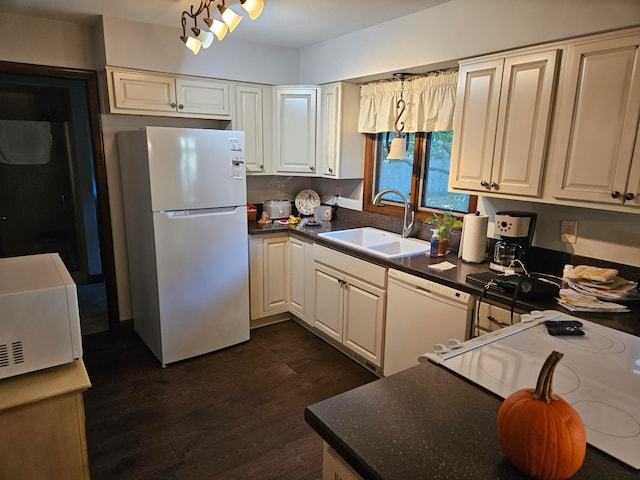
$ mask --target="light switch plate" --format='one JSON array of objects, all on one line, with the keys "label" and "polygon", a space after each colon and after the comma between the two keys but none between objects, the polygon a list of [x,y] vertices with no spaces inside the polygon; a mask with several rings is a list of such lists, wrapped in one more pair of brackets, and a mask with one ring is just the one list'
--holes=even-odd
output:
[{"label": "light switch plate", "polygon": [[577,220],[562,220],[561,225],[560,240],[566,243],[575,244],[577,241]]}]

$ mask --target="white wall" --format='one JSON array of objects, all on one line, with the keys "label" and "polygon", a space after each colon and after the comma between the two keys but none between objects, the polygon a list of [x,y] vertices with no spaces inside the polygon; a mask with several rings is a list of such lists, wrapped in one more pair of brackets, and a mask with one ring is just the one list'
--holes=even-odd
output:
[{"label": "white wall", "polygon": [[177,20],[175,28],[134,22],[110,17],[103,17],[102,26],[104,33],[104,47],[106,54],[106,65],[154,71],[176,73],[266,84],[299,84],[299,50],[275,47],[225,38],[223,44],[215,41],[209,49],[201,49],[196,57],[184,45],[179,37],[183,32]]},{"label": "white wall", "polygon": [[[640,267],[640,215],[555,205],[491,198],[483,198],[479,200],[478,210],[489,215],[491,221],[494,217],[495,212],[505,210],[519,210],[535,212],[538,216],[533,242],[536,246],[562,252]],[[575,244],[560,242],[560,228],[562,220],[574,220],[578,221],[577,240]],[[494,223],[490,222],[488,229],[488,237],[494,237]]]},{"label": "white wall", "polygon": [[318,84],[367,76],[445,62],[507,49],[640,24],[640,0],[452,0],[426,10],[301,49],[300,79],[303,84]]},{"label": "white wall", "polygon": [[34,17],[17,15],[0,12],[0,60],[5,61],[71,68],[84,69],[96,69],[95,43],[96,37],[95,32],[98,27],[70,22],[42,19]]}]

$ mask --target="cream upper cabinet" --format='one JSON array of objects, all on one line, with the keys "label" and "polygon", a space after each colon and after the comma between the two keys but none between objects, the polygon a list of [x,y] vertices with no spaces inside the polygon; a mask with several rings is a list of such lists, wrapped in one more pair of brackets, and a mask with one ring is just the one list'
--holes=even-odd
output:
[{"label": "cream upper cabinet", "polygon": [[174,76],[127,71],[107,71],[109,81],[109,95],[112,113],[133,113],[137,111],[168,112],[176,112],[177,105],[175,87],[175,80]]},{"label": "cream upper cabinet", "polygon": [[214,115],[229,116],[229,84],[205,79],[185,78],[178,77],[176,80],[176,98],[178,103],[177,107],[179,112],[209,115]]},{"label": "cream upper cabinet", "polygon": [[640,36],[637,32],[631,35],[620,35],[595,41],[576,42],[569,45],[566,52],[566,68],[560,85],[553,158],[558,165],[552,178],[553,186],[552,193],[555,198],[586,201],[640,207],[640,137],[638,132],[640,113]]},{"label": "cream upper cabinet", "polygon": [[109,104],[109,109],[111,113],[221,119],[230,119],[228,83],[197,77],[178,76],[152,72],[112,69],[106,69]]},{"label": "cream upper cabinet", "polygon": [[245,131],[245,161],[248,174],[272,174],[272,153],[271,104],[272,100],[271,93],[271,87],[256,85],[234,84],[235,96],[235,115],[232,129]]},{"label": "cream upper cabinet", "polygon": [[275,87],[274,92],[274,157],[277,173],[316,175],[316,125],[317,97],[318,89],[314,87]]},{"label": "cream upper cabinet", "polygon": [[482,60],[472,60],[461,63],[458,90],[458,96],[454,120],[454,132],[451,159],[450,188],[491,193],[536,196],[540,194],[542,178],[553,98],[558,50],[549,50]]},{"label": "cream upper cabinet", "polygon": [[362,178],[364,162],[364,136],[358,132],[358,123],[360,92],[359,86],[347,83],[336,83],[321,86],[318,110],[317,141],[317,151],[316,164],[320,175],[331,178]]}]

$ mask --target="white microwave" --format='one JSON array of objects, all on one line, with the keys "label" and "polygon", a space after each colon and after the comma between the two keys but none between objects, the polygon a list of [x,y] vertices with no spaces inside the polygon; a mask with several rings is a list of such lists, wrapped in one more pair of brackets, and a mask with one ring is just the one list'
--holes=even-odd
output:
[{"label": "white microwave", "polygon": [[4,258],[0,259],[0,379],[68,363],[82,357],[82,344],[76,286],[58,253]]}]

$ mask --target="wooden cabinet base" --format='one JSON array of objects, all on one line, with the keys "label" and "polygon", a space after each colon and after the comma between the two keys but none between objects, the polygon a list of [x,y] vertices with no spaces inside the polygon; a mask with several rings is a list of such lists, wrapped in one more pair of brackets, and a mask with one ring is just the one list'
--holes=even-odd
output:
[{"label": "wooden cabinet base", "polygon": [[14,480],[25,479],[90,479],[86,442],[84,410],[82,392],[91,386],[82,361],[78,360],[66,365],[3,380],[0,384],[0,432],[0,477]]}]

